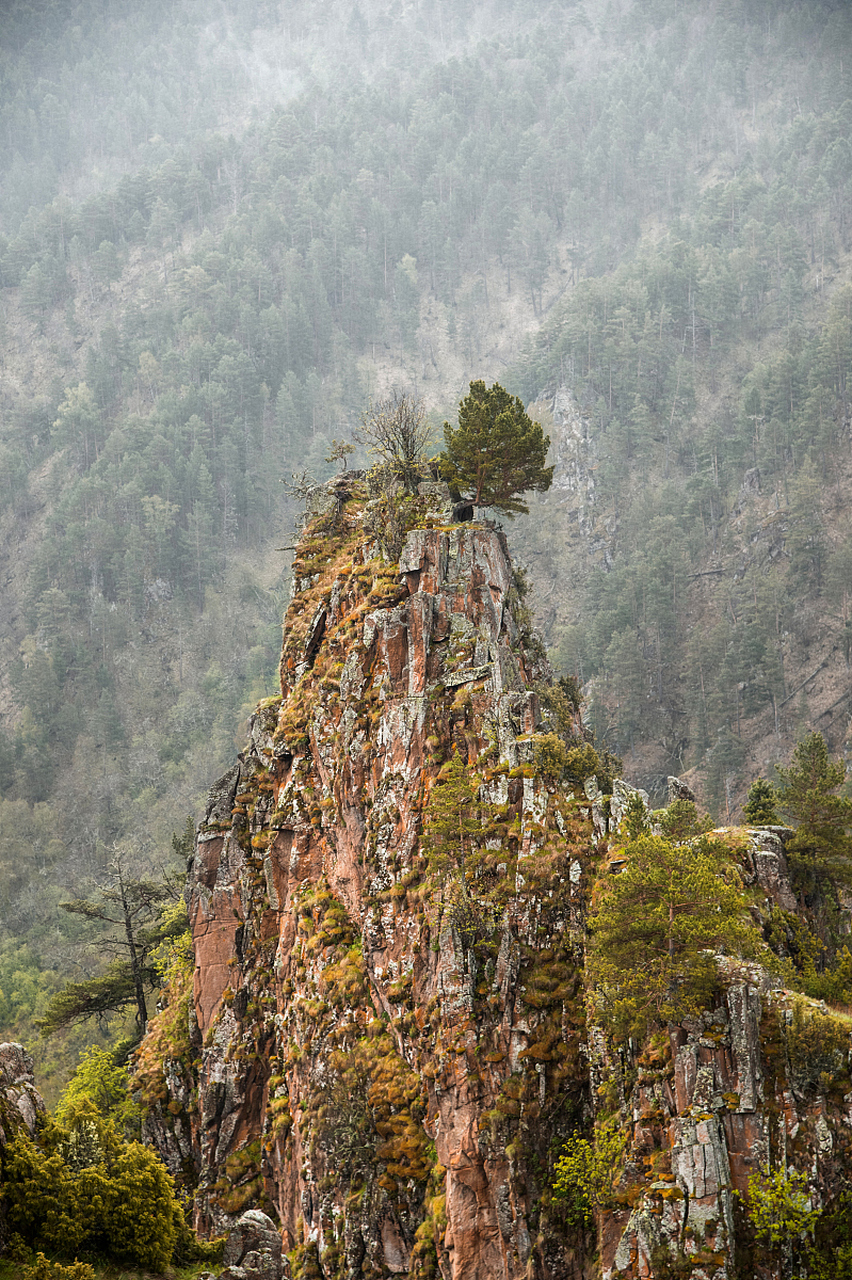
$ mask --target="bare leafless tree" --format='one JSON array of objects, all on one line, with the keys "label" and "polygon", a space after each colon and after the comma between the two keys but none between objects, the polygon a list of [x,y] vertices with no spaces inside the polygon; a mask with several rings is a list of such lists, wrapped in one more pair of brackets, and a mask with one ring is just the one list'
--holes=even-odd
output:
[{"label": "bare leafless tree", "polygon": [[378,460],[379,464],[389,477],[401,481],[408,492],[415,493],[422,476],[421,472],[431,434],[431,425],[427,419],[423,401],[415,396],[394,390],[387,396],[371,404],[362,416],[358,438]]}]

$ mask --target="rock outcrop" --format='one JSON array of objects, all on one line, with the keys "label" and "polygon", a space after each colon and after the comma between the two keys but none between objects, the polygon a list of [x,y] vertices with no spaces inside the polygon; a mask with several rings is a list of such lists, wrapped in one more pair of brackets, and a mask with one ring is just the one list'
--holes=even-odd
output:
[{"label": "rock outcrop", "polygon": [[[34,1134],[39,1120],[45,1115],[46,1109],[44,1102],[35,1085],[33,1061],[30,1054],[20,1043],[0,1043],[0,1158],[6,1146],[20,1133]],[[0,1199],[0,1252],[5,1248],[7,1241],[7,1229],[3,1204]]]},{"label": "rock outcrop", "polygon": [[[175,1171],[195,1185],[196,1225],[211,1234],[232,1226],[247,1208],[275,1219],[294,1277],[553,1278],[662,1276],[676,1263],[697,1278],[734,1279],[745,1240],[741,1204],[734,1195],[780,1146],[809,1174],[813,1197],[823,1203],[836,1191],[852,1118],[852,1090],[838,1102],[830,1035],[821,1077],[792,1066],[790,1002],[759,966],[722,960],[722,996],[704,1015],[644,1045],[613,1046],[589,1019],[584,979],[587,907],[594,878],[624,865],[602,858],[608,831],[632,792],[622,784],[607,798],[588,774],[589,748],[576,709],[553,687],[500,532],[477,522],[454,526],[438,492],[370,501],[362,480],[350,476],[315,504],[297,555],[281,660],[282,695],[258,706],[240,759],[213,790],[198,833],[187,893],[196,960],[184,1050],[166,1056],[147,1130]],[[615,1107],[625,1132],[625,1157],[612,1206],[599,1209],[593,1229],[567,1216],[552,1195],[555,1162],[567,1139]],[[752,913],[766,931],[795,911],[781,831],[726,833],[751,888]]]},{"label": "rock outcrop", "polygon": [[32,1135],[39,1118],[45,1114],[45,1104],[35,1085],[33,1061],[27,1050],[19,1043],[2,1043],[0,1049],[0,1147],[5,1146],[22,1127]]},{"label": "rock outcrop", "polygon": [[[590,1111],[581,1043],[584,1021],[580,968],[583,885],[594,850],[592,805],[580,788],[578,802],[536,766],[536,753],[553,728],[537,691],[548,674],[500,532],[483,524],[447,525],[432,493],[412,500],[395,560],[382,556],[388,525],[355,481],[354,495],[319,510],[298,550],[281,663],[283,697],[259,706],[241,759],[213,790],[198,834],[188,893],[195,952],[191,1062],[166,1064],[163,1090],[172,1103],[149,1130],[174,1168],[187,1163],[179,1150],[186,1122],[193,1134],[198,1226],[219,1231],[248,1205],[275,1215],[297,1274],[311,1274],[315,1258],[326,1274],[575,1275],[583,1274],[582,1242],[547,1211],[553,1144]],[[433,867],[420,844],[431,794],[457,757],[475,778],[477,811],[487,827],[473,878],[461,866]],[[584,743],[579,718],[571,710],[560,731]]]}]

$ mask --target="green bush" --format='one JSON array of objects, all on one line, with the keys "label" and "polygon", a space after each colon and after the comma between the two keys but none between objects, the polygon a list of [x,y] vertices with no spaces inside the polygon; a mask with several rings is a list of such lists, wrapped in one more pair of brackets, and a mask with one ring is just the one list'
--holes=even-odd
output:
[{"label": "green bush", "polygon": [[169,1174],[154,1154],[136,1142],[126,1142],[119,1137],[112,1123],[103,1119],[88,1101],[76,1105],[67,1131],[48,1120],[35,1142],[22,1133],[8,1146],[3,1186],[9,1228],[35,1248],[46,1248],[65,1257],[85,1251],[105,1254],[159,1272],[169,1264],[184,1220]]},{"label": "green bush", "polygon": [[850,1047],[850,1027],[846,1021],[809,1004],[801,997],[796,997],[793,1002],[792,1017],[787,1030],[787,1045],[792,1083],[797,1090],[822,1087],[832,1080],[846,1078],[845,1068]]},{"label": "green bush", "polygon": [[43,1253],[38,1253],[36,1261],[33,1265],[25,1267],[22,1273],[22,1280],[95,1280],[95,1272],[93,1267],[89,1264],[76,1261],[68,1266],[48,1260]]},{"label": "green bush", "polygon": [[81,1099],[87,1099],[93,1103],[101,1115],[114,1121],[119,1131],[128,1137],[138,1133],[140,1126],[140,1108],[131,1095],[127,1065],[118,1065],[113,1051],[90,1046],[81,1053],[79,1064],[55,1108],[56,1119],[61,1124],[66,1123]]},{"label": "green bush", "polygon": [[754,1175],[749,1179],[749,1216],[758,1239],[762,1243],[776,1248],[811,1231],[818,1216],[810,1201],[806,1176],[797,1170],[779,1170],[772,1173],[765,1172]]},{"label": "green bush", "polygon": [[624,1145],[624,1136],[617,1122],[612,1121],[598,1128],[592,1143],[576,1134],[570,1138],[556,1164],[553,1191],[554,1198],[564,1207],[567,1220],[575,1226],[590,1222],[595,1208],[611,1208],[615,1205],[614,1182],[621,1168]]}]

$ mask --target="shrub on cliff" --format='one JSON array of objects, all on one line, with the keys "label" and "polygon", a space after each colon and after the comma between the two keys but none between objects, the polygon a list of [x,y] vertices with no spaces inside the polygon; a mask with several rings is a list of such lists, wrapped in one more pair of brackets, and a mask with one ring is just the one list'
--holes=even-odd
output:
[{"label": "shrub on cliff", "polygon": [[422,399],[395,391],[371,404],[362,417],[358,437],[378,460],[378,466],[384,478],[400,481],[408,493],[414,494],[422,477],[423,466],[432,429]]},{"label": "shrub on cliff", "polygon": [[623,1131],[617,1122],[610,1122],[597,1129],[593,1143],[575,1134],[569,1139],[556,1163],[553,1190],[554,1197],[564,1208],[567,1220],[575,1226],[591,1222],[595,1210],[611,1208],[615,1205],[614,1183],[621,1166],[625,1140]]},{"label": "shrub on cliff", "polygon": [[812,1233],[820,1213],[810,1200],[807,1175],[794,1169],[778,1169],[774,1173],[764,1172],[753,1175],[749,1180],[748,1198],[748,1217],[753,1227],[765,1261],[774,1263],[783,1255],[790,1264],[801,1259],[797,1256],[805,1252],[807,1239]]},{"label": "shrub on cliff", "polygon": [[89,1101],[81,1101],[72,1112],[66,1129],[49,1120],[34,1140],[21,1133],[7,1148],[2,1188],[9,1229],[18,1233],[33,1248],[44,1248],[67,1257],[86,1252],[102,1254],[159,1272],[169,1264],[179,1237],[185,1233],[182,1211],[167,1171],[153,1153],[137,1143],[122,1141],[111,1122],[104,1120]]}]

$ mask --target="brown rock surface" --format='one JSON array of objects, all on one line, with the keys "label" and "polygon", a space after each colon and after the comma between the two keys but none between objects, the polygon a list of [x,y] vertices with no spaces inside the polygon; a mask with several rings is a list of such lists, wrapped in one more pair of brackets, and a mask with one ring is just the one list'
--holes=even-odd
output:
[{"label": "brown rock surface", "polygon": [[[591,778],[575,795],[541,764],[554,731],[582,743],[582,726],[547,711],[546,672],[500,532],[479,523],[445,527],[429,496],[399,501],[393,521],[354,478],[329,502],[318,501],[298,552],[281,660],[282,697],[259,705],[240,761],[213,791],[198,837],[187,891],[196,954],[189,1053],[163,1069],[168,1103],[147,1131],[173,1165],[197,1170],[196,1217],[200,1229],[218,1232],[251,1207],[277,1218],[295,1277],[442,1276],[446,1280],[535,1280],[654,1276],[660,1258],[692,1253],[695,1279],[732,1277],[739,1230],[735,1199],[784,1126],[819,1169],[817,1195],[838,1183],[836,1131],[852,1119],[816,1096],[811,1080],[789,1078],[767,1041],[781,999],[758,966],[728,966],[718,1007],[669,1034],[664,1048],[612,1050],[600,1028],[588,1025],[583,980],[586,905],[607,835],[608,806]],[[550,1193],[556,1158],[569,1135],[588,1124],[615,1082],[627,1153],[616,1208],[599,1213],[595,1232],[569,1225]],[[794,906],[781,830],[732,836],[761,921]],[[482,827],[462,859],[438,858],[428,822],[457,756],[465,763]],[[631,788],[619,785],[613,808],[622,809]]]}]

